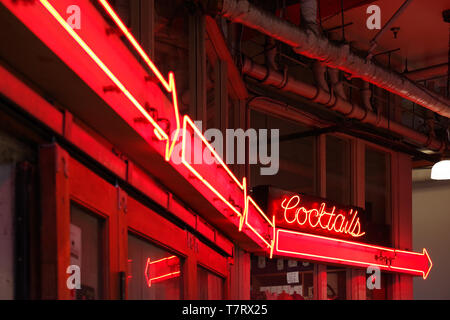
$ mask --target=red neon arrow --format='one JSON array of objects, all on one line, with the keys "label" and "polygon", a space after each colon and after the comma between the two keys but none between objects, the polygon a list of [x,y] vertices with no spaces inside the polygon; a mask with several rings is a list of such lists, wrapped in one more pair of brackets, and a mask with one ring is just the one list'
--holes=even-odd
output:
[{"label": "red neon arrow", "polygon": [[181,276],[180,275],[180,261],[178,257],[174,256],[168,257],[153,261],[148,257],[145,269],[145,274],[146,280],[148,287],[151,287],[153,283],[159,282]]},{"label": "red neon arrow", "polygon": [[366,244],[314,235],[282,229],[277,229],[276,233],[277,239],[274,254],[324,262],[350,265],[360,267],[376,266],[385,271],[398,272],[421,276],[426,279],[432,267],[432,262],[425,248],[422,253],[406,251]]}]

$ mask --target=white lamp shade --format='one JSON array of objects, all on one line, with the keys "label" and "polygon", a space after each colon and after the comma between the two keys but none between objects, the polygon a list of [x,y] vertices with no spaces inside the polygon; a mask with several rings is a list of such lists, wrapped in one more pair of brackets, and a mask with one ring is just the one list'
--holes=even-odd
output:
[{"label": "white lamp shade", "polygon": [[445,160],[438,162],[432,167],[431,174],[431,179],[436,180],[450,180],[450,160]]}]

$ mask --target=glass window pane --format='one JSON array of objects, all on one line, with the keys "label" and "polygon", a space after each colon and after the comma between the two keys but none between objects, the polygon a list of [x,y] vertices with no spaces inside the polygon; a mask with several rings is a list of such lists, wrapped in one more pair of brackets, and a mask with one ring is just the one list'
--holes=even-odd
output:
[{"label": "glass window pane", "polygon": [[5,164],[1,163],[0,167],[0,247],[1,256],[0,263],[0,300],[14,299],[14,207],[14,189],[13,176],[14,168],[12,164]]},{"label": "glass window pane", "polygon": [[351,200],[350,161],[350,146],[349,141],[332,136],[327,136],[326,141],[326,198],[345,205],[350,205]]},{"label": "glass window pane", "polygon": [[128,299],[133,300],[176,300],[181,299],[182,285],[181,261],[179,257],[136,236],[129,234],[128,239]]},{"label": "glass window pane", "polygon": [[154,1],[155,11],[155,18],[154,31],[155,39],[154,62],[166,79],[169,72],[173,71],[176,79],[177,92],[179,93],[179,97],[178,101],[180,110],[183,113],[187,112],[191,98],[189,80],[189,65],[188,61],[189,55],[189,13],[184,0],[166,0],[164,1]]},{"label": "glass window pane", "polygon": [[198,293],[198,298],[201,300],[222,300],[224,297],[223,293],[224,287],[224,279],[202,267],[198,266],[197,271]]},{"label": "glass window pane", "polygon": [[264,256],[251,255],[251,300],[309,300],[314,298],[314,264],[305,261],[290,259],[270,259]]},{"label": "glass window pane", "polygon": [[327,299],[332,300],[346,300],[346,269],[341,267],[327,266]]},{"label": "glass window pane", "polygon": [[[32,169],[37,161],[35,153],[35,148],[32,144],[28,144],[16,139],[14,135],[18,137],[17,133],[11,128],[11,132],[2,131],[7,128],[0,128],[0,300],[4,300],[16,298],[25,299],[33,295],[32,288],[29,287],[29,283],[22,284],[15,282],[15,273],[19,272],[18,276],[21,277],[22,272],[27,273],[30,267],[30,263],[20,264],[15,269],[14,251],[17,250],[27,255],[26,261],[32,258],[32,249],[28,247],[27,241],[19,241],[15,249],[15,241],[18,236],[17,232],[32,232],[28,236],[34,239],[34,232],[39,228],[33,228],[28,230],[32,223],[37,218],[34,211],[36,194],[34,184],[27,184],[32,177],[30,170],[25,173],[24,168]],[[26,220],[30,219],[28,223],[22,224],[22,227],[16,229],[14,221],[19,213],[15,207],[15,201],[21,201],[23,205],[20,210],[27,210],[27,215]]]},{"label": "glass window pane", "polygon": [[93,215],[87,210],[77,205],[71,204],[71,264],[80,266],[81,276],[81,289],[76,290],[76,294],[75,299],[80,300],[91,300],[103,298],[103,263],[104,259],[103,254],[103,250],[102,221]]},{"label": "glass window pane", "polygon": [[370,238],[369,240],[376,243],[389,246],[391,243],[391,222],[390,197],[390,183],[389,179],[390,175],[389,158],[389,154],[370,148],[366,148],[365,159],[365,212],[368,223],[368,228],[367,233]]},{"label": "glass window pane", "polygon": [[[256,129],[279,129],[280,138],[279,153],[279,170],[276,175],[264,176],[260,174],[261,165],[251,165],[251,180],[252,186],[263,185],[269,185],[294,192],[301,192],[315,195],[315,137],[309,137],[281,140],[281,137],[310,130],[308,128],[299,124],[266,115],[258,112],[252,111],[251,116],[251,128]],[[269,131],[268,136],[271,136]]]}]

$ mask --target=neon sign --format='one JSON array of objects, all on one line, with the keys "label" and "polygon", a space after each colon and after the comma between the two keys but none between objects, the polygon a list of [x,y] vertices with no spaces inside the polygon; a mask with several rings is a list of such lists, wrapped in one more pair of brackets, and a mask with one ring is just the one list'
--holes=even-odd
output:
[{"label": "neon sign", "polygon": [[[182,165],[211,192],[214,201],[219,200],[227,211],[231,212],[229,219],[235,221],[239,231],[255,234],[254,241],[270,254],[339,263],[357,266],[364,266],[375,263],[390,271],[402,272],[426,277],[431,269],[431,261],[426,250],[420,253],[368,245],[361,243],[341,240],[335,238],[341,236],[361,239],[365,235],[362,211],[350,210],[339,211],[340,208],[323,201],[307,203],[305,197],[300,196],[298,200],[294,197],[283,199],[276,203],[278,216],[274,214],[273,207],[265,207],[248,195],[246,178],[239,180],[226,165],[211,145],[194,124],[189,116],[181,117],[178,107],[174,73],[170,72],[166,80],[120,19],[106,0],[98,0],[99,3],[152,72],[152,76],[172,98],[173,110],[176,119],[172,125],[175,133],[170,137],[167,127],[161,126],[157,118],[152,116],[127,85],[101,58],[100,54],[92,49],[87,41],[74,30],[48,0],[36,1],[43,6],[33,6],[21,7],[10,1],[0,1],[37,35],[45,43],[54,42],[46,32],[47,24],[38,25],[31,20],[43,19],[42,8],[60,25],[67,35],[71,37],[109,79],[117,90],[125,96],[133,108],[137,109],[152,126],[152,131],[157,141],[165,144],[164,159],[175,166],[171,158],[176,143],[182,138],[182,153],[186,152],[184,146],[188,138],[197,134],[216,160],[217,176],[228,178],[229,182],[225,187],[218,182],[224,180],[208,178],[186,160],[184,153]],[[146,271],[146,279],[149,286],[153,283],[179,276],[179,259],[174,256],[155,261],[147,260]],[[333,238],[323,236],[308,234],[312,230],[332,234]],[[86,7],[94,9],[89,1],[78,0]],[[297,229],[306,228],[303,233],[291,229]]]},{"label": "neon sign", "polygon": [[428,276],[433,264],[426,249],[421,253],[402,250],[338,239],[288,230],[281,229],[277,229],[275,254],[284,256],[336,264],[366,268],[370,266],[376,266],[385,271],[406,273],[411,275],[420,276],[425,280]]},{"label": "neon sign", "polygon": [[153,261],[148,257],[145,270],[146,283],[149,288],[155,283],[179,277],[181,273],[180,268],[180,261],[178,257],[174,256],[168,257]]},{"label": "neon sign", "polygon": [[348,234],[355,238],[363,236],[366,232],[361,232],[361,224],[358,216],[358,210],[341,211],[341,213],[336,214],[336,206],[332,206],[327,212],[327,204],[322,201],[318,208],[314,208],[302,206],[301,201],[302,196],[298,195],[295,195],[289,198],[284,198],[281,204],[283,211],[284,222],[290,225],[294,224],[298,226],[303,226],[307,224],[312,228],[320,228],[332,232],[344,234]]},{"label": "neon sign", "polygon": [[[185,115],[183,118],[183,128],[181,128],[181,124],[175,84],[175,78],[173,72],[169,72],[169,81],[166,81],[160,72],[109,4],[107,0],[98,0],[101,5],[122,32],[128,41],[146,63],[156,78],[172,97],[176,123],[175,133],[172,140],[169,139],[169,135],[147,111],[139,101],[126,87],[82,38],[70,26],[48,0],[38,0],[43,6],[84,51],[109,78],[120,92],[122,92],[132,104],[145,118],[154,128],[153,132],[158,140],[166,143],[165,152],[165,160],[170,162],[174,147],[179,138],[182,137],[182,162],[191,173],[197,178],[224,203],[230,209],[236,214],[239,219],[238,226],[246,225],[260,239],[266,239],[269,235],[262,235],[256,229],[251,226],[251,222],[245,219],[248,205],[250,197],[243,191],[245,182],[244,178],[242,184],[235,176],[196,126],[189,116]],[[198,135],[207,148],[208,148],[218,164],[218,168],[223,169],[244,195],[242,200],[244,205],[239,208],[230,201],[222,194],[207,180],[203,178],[200,174],[189,162],[185,160],[186,144],[186,139],[190,136],[190,131]],[[270,229],[272,241],[263,240],[264,247],[268,246],[272,253],[274,244],[274,225],[271,224]]]},{"label": "neon sign", "polygon": [[317,234],[345,239],[357,239],[364,241],[366,240],[365,233],[367,222],[363,210],[356,207],[342,205],[329,200],[305,194],[295,193],[268,186],[258,186],[253,189],[253,196],[262,206],[269,216],[274,217],[274,222],[277,228],[281,228],[308,233]]}]

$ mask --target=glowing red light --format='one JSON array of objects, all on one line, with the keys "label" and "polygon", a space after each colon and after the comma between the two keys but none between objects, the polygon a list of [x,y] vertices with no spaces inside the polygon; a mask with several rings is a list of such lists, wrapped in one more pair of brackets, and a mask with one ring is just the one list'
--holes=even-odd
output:
[{"label": "glowing red light", "polygon": [[59,23],[67,32],[80,46],[91,58],[98,66],[129,100],[142,114],[155,128],[155,132],[157,132],[157,137],[161,140],[169,140],[168,135],[164,131],[157,123],[148,113],[145,109],[114,74],[110,70],[103,62],[93,51],[86,43],[71,27],[61,16],[55,8],[46,0],[39,0],[40,2],[45,8]]},{"label": "glowing red light", "polygon": [[[377,246],[280,229],[275,227],[275,215],[271,220],[247,193],[247,182],[244,177],[242,184],[228,167],[189,117],[184,115],[182,128],[181,126],[174,73],[170,72],[167,81],[117,15],[106,0],[99,0],[100,3],[153,73],[168,93],[172,93],[173,107],[175,115],[176,127],[173,139],[165,132],[126,87],[93,51],[87,44],[68,24],[47,0],[38,0],[42,5],[126,97],[154,127],[154,133],[159,140],[166,141],[165,159],[169,162],[175,145],[181,133],[182,139],[182,162],[192,174],[196,177],[240,218],[239,227],[240,232],[245,224],[263,242],[271,257],[274,253],[297,257],[314,259],[323,261],[343,263],[356,266],[376,265],[385,270],[404,272],[410,274],[421,275],[426,279],[432,267],[432,263],[427,251],[423,248],[423,253],[418,253]],[[186,144],[189,134],[188,129],[192,130],[202,141],[214,157],[220,166],[231,179],[242,194],[245,206],[242,213],[191,165],[186,160]],[[297,223],[301,225],[308,223],[310,227],[323,229],[337,233],[344,233],[356,237],[363,236],[357,212],[348,212],[349,216],[353,215],[351,222],[342,214],[334,215],[334,209],[327,213],[325,209],[326,204],[322,202],[319,209],[301,207],[295,209],[295,215],[288,217],[288,210],[294,209],[290,207],[291,198],[288,202],[284,202],[285,217],[286,223]],[[146,281],[149,287],[155,282],[169,279],[180,276],[180,267],[179,258],[173,256],[153,261],[148,258],[145,270]],[[258,214],[267,225],[267,230],[271,230],[270,240],[262,235],[249,220],[250,211]],[[372,259],[381,252],[392,259],[393,263],[389,265],[378,263]],[[314,252],[308,251],[312,245],[318,249]],[[328,221],[322,221],[322,217],[329,217]],[[250,210],[250,206],[255,209]]]},{"label": "glowing red light", "polygon": [[[426,279],[432,267],[432,262],[425,248],[422,254],[418,253],[373,245],[338,239],[288,230],[281,229],[277,229],[277,239],[275,252],[281,255],[322,261],[326,262],[343,264],[361,267],[376,266],[383,270],[390,271],[396,271],[416,275],[420,275]],[[390,259],[390,263],[377,259],[377,256],[384,256]],[[301,245],[307,243],[307,246]]]},{"label": "glowing red light", "polygon": [[171,92],[172,87],[164,78],[160,72],[151,60],[146,53],[138,43],[134,37],[127,28],[106,0],[99,0],[100,4],[102,5],[109,15],[113,20],[129,41],[146,63],[158,79],[168,92]]},{"label": "glowing red light", "polygon": [[[242,220],[245,220],[245,225],[262,240],[262,242],[266,244],[267,248],[269,248],[272,253],[273,249],[275,236],[275,221],[274,219],[270,220],[267,216],[250,196],[247,196],[246,202],[247,200],[246,208],[247,208],[245,216],[242,217]],[[271,240],[270,242],[266,239],[250,224],[248,220],[249,214],[250,209],[249,211],[250,204],[254,207],[259,214],[259,215],[263,217],[266,222],[268,223],[272,230]]]},{"label": "glowing red light", "polygon": [[190,136],[187,127],[189,126],[202,141],[212,154],[218,162],[224,169],[242,191],[243,190],[243,186],[237,179],[206,139],[190,118],[185,114],[183,122],[182,145],[182,155],[181,159],[183,164],[201,181],[220,199],[237,215],[240,217],[242,216],[241,212],[233,205],[205,179],[203,177],[198,171],[194,169],[192,165],[187,161],[186,156],[186,150],[187,140]]},{"label": "glowing red light", "polygon": [[[295,195],[290,198],[285,198],[281,204],[284,214],[284,221],[289,224],[293,224],[302,226],[308,223],[311,228],[320,228],[331,232],[348,234],[355,238],[363,236],[366,232],[361,232],[361,226],[359,218],[357,218],[358,211],[354,211],[351,208],[346,215],[340,213],[336,215],[335,212],[336,207],[334,205],[328,213],[326,210],[326,203],[322,202],[319,207],[319,209],[311,208],[307,208],[303,206],[300,206],[301,200],[301,196]],[[351,216],[351,220],[347,220],[350,218]]]}]

